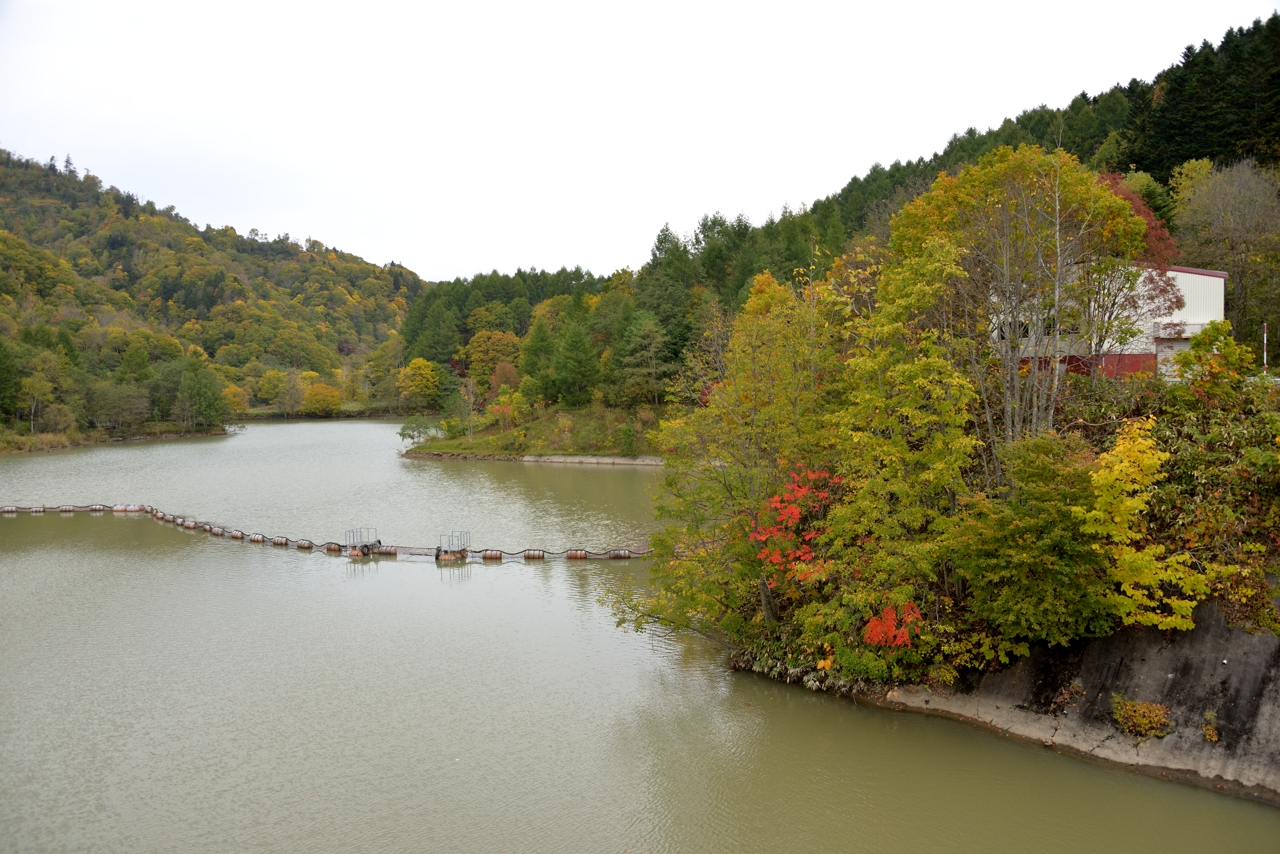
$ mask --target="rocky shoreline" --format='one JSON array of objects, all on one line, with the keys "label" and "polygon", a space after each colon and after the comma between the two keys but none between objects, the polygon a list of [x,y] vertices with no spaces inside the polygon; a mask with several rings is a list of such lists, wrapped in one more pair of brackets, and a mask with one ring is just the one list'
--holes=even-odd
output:
[{"label": "rocky shoreline", "polygon": [[507,461],[533,463],[556,463],[594,465],[648,466],[663,466],[663,461],[660,457],[650,456],[625,457],[621,456],[559,455],[536,455],[408,450],[401,457],[419,459],[440,459],[486,461]]},{"label": "rocky shoreline", "polygon": [[[952,690],[943,691],[921,686],[884,686],[846,680],[810,667],[793,668],[780,661],[758,659],[743,650],[729,654],[730,667],[885,708],[947,717],[1041,745],[1056,752],[1280,806],[1280,639],[1268,633],[1252,634],[1228,627],[1215,605],[1200,606],[1196,629],[1182,634],[1132,629],[1062,649],[1041,649],[998,672],[971,674]],[[1111,694],[1167,705],[1176,729],[1164,738],[1135,739],[1119,731],[1111,717]],[[1217,742],[1206,739],[1205,721],[1213,720]]]}]

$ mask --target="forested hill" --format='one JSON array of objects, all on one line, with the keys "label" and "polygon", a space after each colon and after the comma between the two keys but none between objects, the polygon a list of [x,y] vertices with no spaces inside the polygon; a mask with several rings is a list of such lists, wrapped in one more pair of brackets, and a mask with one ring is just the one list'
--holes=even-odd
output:
[{"label": "forested hill", "polygon": [[953,137],[943,151],[930,158],[873,167],[865,177],[852,179],[841,191],[817,204],[835,204],[849,234],[862,230],[877,213],[876,206],[904,190],[916,192],[939,172],[972,162],[997,146],[1033,142],[1051,150],[1059,145],[1096,169],[1126,172],[1134,168],[1167,183],[1174,169],[1188,160],[1204,158],[1228,162],[1244,158],[1273,163],[1280,155],[1280,16],[1274,15],[1265,22],[1256,21],[1252,26],[1228,31],[1219,45],[1187,46],[1181,62],[1159,73],[1151,83],[1136,79],[1095,96],[1082,92],[1064,109],[1051,109],[1043,105],[1004,121],[999,128],[980,133],[974,128]]},{"label": "forested hill", "polygon": [[[274,366],[327,373],[343,366],[343,357],[375,348],[400,326],[410,303],[423,288],[420,277],[399,265],[378,266],[312,240],[302,245],[285,235],[270,240],[254,231],[242,236],[230,227],[200,229],[169,207],[162,209],[115,188],[105,188],[95,175],[79,175],[70,159],[43,164],[0,151],[0,230],[67,263],[63,275],[100,286],[59,298],[51,291],[37,293],[44,310],[25,305],[21,325],[87,318],[85,300],[90,293],[145,324],[198,346],[220,363],[239,368],[258,358]],[[17,297],[19,283],[9,274],[6,292]]]},{"label": "forested hill", "polygon": [[[1069,152],[1098,172],[1116,172],[1177,238],[1182,263],[1228,271],[1227,314],[1238,337],[1257,348],[1264,322],[1280,323],[1280,213],[1275,165],[1280,159],[1280,14],[1186,50],[1182,60],[1147,82],[1136,79],[1097,95],[1081,94],[1063,108],[1036,107],[984,132],[968,129],[931,158],[874,167],[836,193],[754,225],[743,216],[705,215],[690,235],[662,228],[644,265],[603,278],[583,270],[494,272],[432,285],[397,263],[380,266],[316,242],[205,227],[79,172],[69,158],[40,163],[0,150],[0,413],[35,430],[42,425],[125,425],[173,418],[184,372],[224,392],[229,408],[273,404],[285,412],[307,411],[301,396],[316,383],[314,413],[344,408],[445,405],[469,380],[490,396],[521,387],[527,403],[662,404],[692,342],[717,329],[743,305],[755,275],[768,269],[780,280],[823,275],[836,258],[888,233],[890,217],[943,171],[953,172],[1001,146],[1032,143]],[[422,360],[415,383],[401,374],[416,358]],[[210,402],[206,421],[224,415]]]},{"label": "forested hill", "polygon": [[942,151],[928,158],[874,166],[866,175],[852,178],[843,189],[800,210],[786,210],[756,228],[743,217],[731,220],[719,214],[704,217],[692,234],[682,238],[664,230],[655,243],[652,259],[641,272],[641,288],[646,277],[701,283],[716,292],[727,306],[740,305],[753,276],[765,268],[782,277],[841,252],[849,238],[859,235],[887,236],[890,215],[929,186],[940,171],[952,171],[1001,146],[1032,142],[1051,150],[1060,146],[1096,170],[1148,175],[1154,180],[1142,186],[1144,199],[1167,222],[1173,213],[1166,187],[1175,168],[1190,160],[1205,159],[1224,166],[1249,157],[1266,166],[1280,161],[1280,14],[1227,33],[1218,45],[1188,46],[1180,62],[1158,73],[1151,82],[1135,79],[1094,96],[1083,92],[1062,109],[1040,105],[981,133],[975,127],[953,137]]},{"label": "forested hill", "polygon": [[[754,276],[767,269],[784,281],[799,272],[818,275],[855,240],[887,237],[891,215],[930,186],[939,172],[957,170],[1000,146],[1033,143],[1050,150],[1061,147],[1098,172],[1118,172],[1164,223],[1177,231],[1171,176],[1182,163],[1201,160],[1223,168],[1249,158],[1266,167],[1280,160],[1280,14],[1227,33],[1219,44],[1187,47],[1181,62],[1158,73],[1150,83],[1136,79],[1097,95],[1079,94],[1065,108],[1035,107],[982,133],[971,127],[931,157],[874,167],[864,176],[854,178],[838,192],[754,226],[745,216],[705,215],[691,234],[681,235],[664,226],[655,240],[650,259],[635,272],[614,275],[612,288],[587,274],[562,272],[548,291],[548,277],[484,275],[424,294],[413,307],[405,327],[406,354],[468,370],[465,346],[478,331],[500,330],[507,335],[524,335],[529,327],[529,307],[551,295],[578,293],[576,301],[548,311],[549,321],[567,311],[575,326],[589,326],[596,356],[609,355],[619,377],[627,326],[633,310],[658,321],[669,371],[704,325],[710,302],[731,313],[743,304]],[[1280,321],[1280,304],[1270,298],[1272,273],[1248,268],[1244,258],[1262,256],[1241,250],[1226,258],[1221,247],[1234,244],[1210,230],[1193,228],[1189,214],[1177,234],[1183,253],[1181,262],[1230,270],[1228,312],[1239,333],[1256,346],[1269,311]],[[617,293],[600,304],[616,316],[595,319],[595,303],[582,301],[602,286]],[[1247,170],[1217,182],[1256,185],[1269,179]],[[513,358],[514,344],[507,341],[505,358]],[[494,358],[480,360],[487,370]]]}]

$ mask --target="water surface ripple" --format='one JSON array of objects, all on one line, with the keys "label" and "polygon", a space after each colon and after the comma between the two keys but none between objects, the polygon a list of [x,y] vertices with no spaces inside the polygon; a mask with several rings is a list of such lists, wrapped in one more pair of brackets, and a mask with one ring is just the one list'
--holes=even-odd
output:
[{"label": "water surface ripple", "polygon": [[[0,520],[0,852],[628,851],[675,852],[924,850],[990,852],[1074,852],[1089,844],[1137,851],[1280,850],[1280,810],[1070,759],[947,721],[887,713],[723,669],[716,651],[695,637],[622,633],[596,600],[600,584],[643,574],[641,561],[486,565],[446,571],[422,560],[350,561],[193,535],[145,519],[50,515]],[[394,425],[372,422],[257,424],[238,436],[0,458],[0,504],[140,502],[268,533],[327,540],[356,525],[375,525],[386,542],[432,545],[440,532],[469,528],[477,544],[508,549],[640,545],[651,526],[647,494],[659,475],[648,469],[402,460]]]}]

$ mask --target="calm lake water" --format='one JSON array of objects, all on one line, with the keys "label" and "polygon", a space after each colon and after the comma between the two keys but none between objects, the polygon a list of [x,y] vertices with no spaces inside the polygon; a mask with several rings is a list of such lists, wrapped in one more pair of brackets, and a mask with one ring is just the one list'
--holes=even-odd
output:
[{"label": "calm lake water", "polygon": [[[697,638],[620,632],[597,599],[600,585],[644,575],[643,561],[483,565],[448,571],[426,560],[351,561],[191,535],[144,518],[52,515],[0,519],[0,852],[352,852],[659,852],[820,851],[1075,852],[1087,847],[1168,852],[1280,851],[1280,810],[1071,759],[952,722],[872,709],[725,669],[716,650]],[[0,459],[0,504],[140,502],[265,533],[338,540],[349,526],[376,526],[385,543],[434,545],[440,533],[466,528],[478,546],[551,549],[640,545],[652,524],[647,497],[658,476],[650,469],[403,460],[395,425],[369,422],[260,424],[232,437],[104,447]]]}]

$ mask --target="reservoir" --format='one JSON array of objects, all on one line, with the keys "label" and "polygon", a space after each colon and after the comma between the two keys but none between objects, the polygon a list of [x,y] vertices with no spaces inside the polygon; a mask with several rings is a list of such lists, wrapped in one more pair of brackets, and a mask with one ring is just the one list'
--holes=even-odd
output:
[{"label": "reservoir", "polygon": [[[840,851],[1075,852],[1087,847],[1168,852],[1280,851],[1280,810],[1067,757],[954,722],[876,709],[725,669],[718,648],[696,636],[622,632],[598,598],[615,583],[643,583],[644,560],[481,564],[451,569],[424,559],[351,560],[207,537],[138,517],[49,514],[0,519],[0,852],[742,852]],[[127,444],[0,458],[0,504],[142,503],[263,533],[339,541],[347,527],[374,526],[387,544],[435,546],[440,534],[467,529],[475,546],[509,550],[636,547],[654,527],[649,500],[660,470],[628,467],[405,460],[394,423],[349,421],[253,425],[237,436]]]}]

